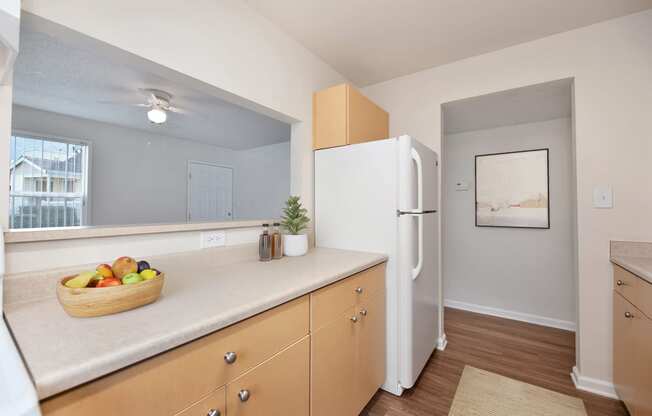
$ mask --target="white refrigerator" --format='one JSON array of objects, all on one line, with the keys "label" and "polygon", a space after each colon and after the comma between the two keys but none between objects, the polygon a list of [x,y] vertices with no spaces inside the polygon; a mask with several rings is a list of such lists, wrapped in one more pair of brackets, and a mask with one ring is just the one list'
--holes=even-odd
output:
[{"label": "white refrigerator", "polygon": [[389,256],[386,278],[386,338],[386,379],[382,389],[397,395],[413,386],[435,348],[446,340],[440,327],[442,310],[438,238],[439,223],[438,204],[438,157],[435,152],[408,135],[393,138],[315,151],[315,228],[316,246],[383,253]]}]

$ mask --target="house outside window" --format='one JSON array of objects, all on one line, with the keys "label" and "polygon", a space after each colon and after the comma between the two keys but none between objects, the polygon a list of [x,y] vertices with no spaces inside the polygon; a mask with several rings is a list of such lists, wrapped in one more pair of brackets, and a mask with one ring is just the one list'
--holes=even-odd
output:
[{"label": "house outside window", "polygon": [[15,133],[11,138],[10,151],[10,191],[9,224],[12,229],[79,226],[88,224],[87,205],[88,174],[89,168],[89,144],[84,142],[40,137],[32,135]]}]

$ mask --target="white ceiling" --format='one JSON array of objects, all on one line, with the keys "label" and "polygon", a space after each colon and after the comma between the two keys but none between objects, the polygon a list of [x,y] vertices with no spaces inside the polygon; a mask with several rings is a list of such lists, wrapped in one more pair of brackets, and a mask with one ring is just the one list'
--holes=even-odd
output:
[{"label": "white ceiling", "polygon": [[358,86],[365,86],[465,58],[481,54],[643,10],[652,7],[652,0],[300,0],[247,0],[249,4]]},{"label": "white ceiling", "polygon": [[[146,60],[25,12],[21,20],[20,49],[14,72],[14,104],[99,121],[158,134],[199,141],[235,150],[239,150],[287,141],[290,137],[290,128],[288,124],[230,103],[206,92],[215,89],[196,80],[186,80],[184,76]],[[173,94],[172,105],[186,110],[187,114],[168,113],[168,122],[162,125],[154,125],[148,122],[146,116],[147,109],[128,105],[145,102],[145,97],[138,88],[157,88]],[[125,104],[107,104],[102,101],[117,101]]]},{"label": "white ceiling", "polygon": [[572,117],[572,80],[564,79],[485,95],[443,104],[443,125],[446,135],[468,131],[486,129],[503,126],[537,122],[561,118]]}]

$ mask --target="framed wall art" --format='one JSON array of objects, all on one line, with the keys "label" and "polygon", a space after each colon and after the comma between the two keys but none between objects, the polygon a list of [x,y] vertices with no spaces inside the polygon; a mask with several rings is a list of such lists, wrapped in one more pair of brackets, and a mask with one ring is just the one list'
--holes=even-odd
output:
[{"label": "framed wall art", "polygon": [[550,229],[549,176],[549,149],[536,149],[531,150],[479,155],[475,155],[475,223],[477,227],[501,227]]}]

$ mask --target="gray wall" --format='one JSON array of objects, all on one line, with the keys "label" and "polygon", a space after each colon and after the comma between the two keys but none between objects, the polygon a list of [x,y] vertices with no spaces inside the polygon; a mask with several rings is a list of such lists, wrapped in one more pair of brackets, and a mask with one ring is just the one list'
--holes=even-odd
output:
[{"label": "gray wall", "polygon": [[[445,135],[443,165],[443,247],[444,299],[571,322],[576,321],[573,232],[573,187],[571,120],[566,118],[547,121]],[[551,226],[549,230],[533,229],[479,228],[474,226],[474,155],[481,154],[532,149],[550,148],[550,216]],[[455,183],[460,180],[468,181],[469,191],[455,191]]]},{"label": "gray wall", "polygon": [[235,198],[234,210],[239,219],[274,218],[280,217],[282,208],[290,193],[290,141],[237,152],[237,168],[234,177]]},{"label": "gray wall", "polygon": [[[189,160],[194,160],[215,163],[234,168],[234,219],[278,217],[279,213],[279,201],[284,201],[290,193],[289,142],[241,151],[236,151],[194,141],[153,134],[138,130],[14,105],[13,118],[13,129],[57,137],[87,140],[92,143],[90,182],[91,220],[92,225],[102,225],[171,222],[181,222],[186,220],[187,200],[187,165]],[[265,164],[279,166],[278,171],[258,169],[264,156]]]}]

